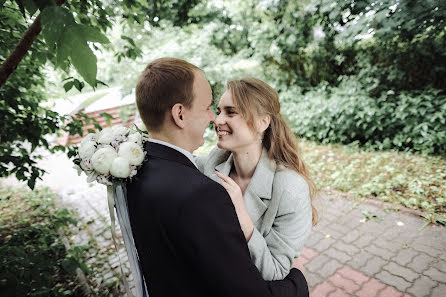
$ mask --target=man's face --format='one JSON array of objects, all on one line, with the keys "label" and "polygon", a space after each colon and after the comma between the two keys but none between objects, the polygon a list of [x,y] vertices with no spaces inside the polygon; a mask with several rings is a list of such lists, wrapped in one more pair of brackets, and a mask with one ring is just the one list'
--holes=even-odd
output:
[{"label": "man's face", "polygon": [[186,109],[185,117],[186,123],[185,130],[191,152],[195,151],[199,147],[204,144],[203,134],[209,123],[215,121],[215,116],[210,107],[212,103],[212,90],[203,72],[201,71],[196,71],[193,87],[193,92],[194,96],[191,109]]}]

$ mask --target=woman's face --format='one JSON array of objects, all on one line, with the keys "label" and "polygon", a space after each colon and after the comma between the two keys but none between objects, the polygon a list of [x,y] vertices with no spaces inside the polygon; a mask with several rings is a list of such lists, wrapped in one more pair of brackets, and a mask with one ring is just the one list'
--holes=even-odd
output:
[{"label": "woman's face", "polygon": [[222,149],[234,152],[241,151],[249,148],[254,145],[258,145],[261,143],[260,138],[260,134],[254,131],[249,127],[247,122],[238,111],[233,102],[231,92],[227,90],[221,97],[217,110],[217,116],[214,122],[214,127],[218,137],[218,141],[217,146]]}]

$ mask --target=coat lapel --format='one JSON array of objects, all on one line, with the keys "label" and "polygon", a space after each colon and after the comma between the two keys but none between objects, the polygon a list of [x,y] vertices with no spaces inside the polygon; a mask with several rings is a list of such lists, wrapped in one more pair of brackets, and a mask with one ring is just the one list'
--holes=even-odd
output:
[{"label": "coat lapel", "polygon": [[[264,148],[253,176],[244,194],[244,202],[248,213],[254,224],[263,215],[267,208],[264,200],[270,200],[271,198],[273,180],[276,167],[275,162],[273,162],[268,158],[266,149]],[[226,175],[229,175],[233,164],[233,156],[231,153],[229,157],[225,162],[218,164],[214,169]]]}]

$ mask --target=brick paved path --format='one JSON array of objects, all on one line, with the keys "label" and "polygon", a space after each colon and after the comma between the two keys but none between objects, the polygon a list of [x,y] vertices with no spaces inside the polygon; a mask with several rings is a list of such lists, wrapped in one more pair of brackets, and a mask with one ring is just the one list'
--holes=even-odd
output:
[{"label": "brick paved path", "polygon": [[[365,297],[372,296],[393,297],[401,296],[424,297],[446,297],[446,228],[432,225],[420,230],[424,223],[423,219],[401,212],[387,211],[382,208],[367,204],[355,204],[351,201],[333,196],[321,198],[322,204],[319,208],[321,218],[320,222],[313,230],[301,255],[301,262],[305,268],[304,272],[310,287],[310,297],[323,297],[350,296]],[[41,184],[49,186],[59,192],[62,202],[66,207],[77,209],[82,221],[89,222],[87,230],[79,233],[72,239],[74,243],[85,243],[92,239],[96,240],[105,253],[112,255],[105,263],[103,275],[95,276],[95,281],[102,282],[117,276],[113,271],[118,271],[118,258],[113,250],[109,225],[109,219],[104,186],[87,184],[85,175],[78,177],[72,168],[71,162],[62,154],[45,161],[42,165],[49,173]],[[121,249],[120,253],[125,262],[126,257],[125,252]],[[93,263],[96,259],[92,258],[89,263]],[[367,220],[365,214],[372,219]]]},{"label": "brick paved path", "polygon": [[[323,205],[320,222],[314,229],[301,255],[301,263],[305,268],[304,274],[307,278],[311,292],[310,297],[334,296],[345,296],[370,297],[374,296],[391,297],[395,296],[432,297],[446,297],[446,228],[439,226],[429,226],[421,230],[425,220],[409,214],[386,211],[382,208],[366,204],[357,204],[341,198],[332,197],[322,199]],[[366,220],[365,214],[369,217],[376,215],[377,217]]]}]

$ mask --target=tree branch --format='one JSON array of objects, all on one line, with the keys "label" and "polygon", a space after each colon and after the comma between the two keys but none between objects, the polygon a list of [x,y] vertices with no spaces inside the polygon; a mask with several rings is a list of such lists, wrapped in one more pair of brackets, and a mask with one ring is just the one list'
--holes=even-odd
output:
[{"label": "tree branch", "polygon": [[[0,87],[3,86],[6,81],[9,77],[15,70],[26,54],[41,31],[42,30],[40,13],[36,18],[33,23],[24,34],[18,43],[15,48],[8,57],[2,64],[0,67]],[[56,0],[56,5],[60,6],[66,1],[64,0]]]}]

